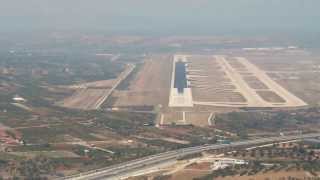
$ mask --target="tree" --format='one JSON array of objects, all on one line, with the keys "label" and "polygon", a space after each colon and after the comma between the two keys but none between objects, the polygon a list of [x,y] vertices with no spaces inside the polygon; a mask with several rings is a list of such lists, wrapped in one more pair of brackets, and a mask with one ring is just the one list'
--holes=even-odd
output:
[{"label": "tree", "polygon": [[260,157],[264,157],[264,150],[260,149],[259,150],[259,155]]},{"label": "tree", "polygon": [[251,151],[250,155],[252,158],[256,157],[256,150],[254,149],[252,150]]},{"label": "tree", "polygon": [[272,149],[268,149],[267,151],[267,155],[269,158],[272,157],[273,154]]},{"label": "tree", "polygon": [[23,177],[26,179],[42,179],[44,178],[40,176],[47,175],[53,172],[55,168],[54,167],[54,163],[45,157],[41,156],[38,156],[32,159],[26,159],[19,162],[14,163],[10,164],[9,168],[9,172],[12,177],[22,176]]}]

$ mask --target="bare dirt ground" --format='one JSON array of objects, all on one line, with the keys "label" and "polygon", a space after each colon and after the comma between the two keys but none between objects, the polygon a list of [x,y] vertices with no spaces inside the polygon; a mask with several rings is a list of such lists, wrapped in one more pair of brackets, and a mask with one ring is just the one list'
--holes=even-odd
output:
[{"label": "bare dirt ground", "polygon": [[[284,178],[286,179],[288,177],[293,177],[297,179],[306,179],[311,178],[309,179],[315,178],[315,177],[308,173],[304,171],[278,171],[280,172],[275,172],[259,173],[253,176],[244,175],[240,176],[240,175],[233,176],[217,177],[213,179],[217,180],[247,180],[251,180],[249,179],[258,180],[264,180],[269,179],[276,180],[280,180]],[[194,178],[198,178],[206,175],[210,173],[211,171],[207,169],[209,169],[207,164],[202,163],[202,165],[200,164],[196,166],[186,167],[186,168],[175,173],[168,179],[172,180],[193,180]]]},{"label": "bare dirt ground", "polygon": [[150,57],[150,59],[146,60],[145,63],[133,81],[130,83],[129,90],[125,91],[117,91],[115,95],[117,99],[113,106],[132,106],[157,105],[161,104],[163,106],[167,106],[169,98],[170,82],[171,78],[172,62],[172,57],[167,55],[155,55]]},{"label": "bare dirt ground", "polygon": [[240,93],[236,92],[236,86],[234,86],[230,78],[226,77],[226,72],[220,67],[218,61],[211,56],[203,56],[196,55],[188,57],[188,67],[187,69],[188,73],[187,78],[191,85],[192,90],[192,94],[194,101],[199,102],[244,102],[246,101]]},{"label": "bare dirt ground", "polygon": [[209,172],[205,170],[204,171],[200,170],[196,171],[198,170],[185,170],[178,172],[172,175],[172,177],[170,177],[170,180],[193,180],[195,178],[203,176],[208,174]]},{"label": "bare dirt ground", "polygon": [[97,106],[97,104],[103,96],[109,92],[109,90],[103,89],[81,89],[70,97],[67,98],[63,100],[62,105],[64,107],[74,108],[79,109],[95,109]]},{"label": "bare dirt ground", "polygon": [[285,100],[278,95],[274,92],[273,91],[261,90],[262,91],[257,91],[257,92],[265,101],[273,103],[285,103]]},{"label": "bare dirt ground", "polygon": [[161,118],[160,123],[162,125],[169,125],[174,123],[177,124],[186,124],[186,122],[183,118],[183,112],[173,112],[175,111],[171,112],[161,113],[160,118]]},{"label": "bare dirt ground", "polygon": [[311,105],[318,105],[320,101],[320,77],[320,61],[319,54],[315,54],[298,51],[294,52],[290,52],[274,53],[266,53],[263,55],[252,53],[242,54],[261,69],[263,69],[272,79],[291,92],[302,99],[307,103]]},{"label": "bare dirt ground", "polygon": [[246,76],[242,76],[248,85],[253,89],[259,90],[263,90],[268,89],[268,87],[256,77],[251,75]]},{"label": "bare dirt ground", "polygon": [[242,180],[246,180],[250,179],[259,180],[264,180],[268,179],[273,180],[280,180],[285,178],[290,177],[297,179],[315,179],[317,178],[304,171],[281,171],[277,172],[272,172],[257,174],[253,176],[233,176],[219,177],[214,179],[221,180],[235,180],[233,179]]},{"label": "bare dirt ground", "polygon": [[[239,57],[237,58],[221,56],[214,56],[214,58],[206,62],[208,64],[194,65],[200,62],[193,62],[191,59],[189,66],[191,70],[191,74],[195,72],[198,73],[197,76],[193,75],[191,76],[190,80],[195,101],[194,103],[200,105],[224,106],[237,107],[293,107],[306,106],[307,104],[302,100],[281,86],[268,76],[266,73],[250,62],[245,58]],[[223,71],[219,73],[214,75],[220,77],[219,80],[211,78],[209,73],[203,74],[205,66],[210,67],[210,73],[214,68],[216,71]],[[223,84],[223,86],[214,87],[212,84]],[[209,65],[216,63],[215,67]],[[217,97],[222,99],[215,99],[211,97]]]},{"label": "bare dirt ground", "polygon": [[268,86],[268,88],[284,99],[285,101],[282,106],[294,107],[297,106],[303,106],[307,105],[304,101],[300,99],[286,89],[281,86],[270,78],[266,73],[261,70],[256,66],[248,61],[247,59],[243,58],[237,58],[242,64],[246,66],[247,69],[251,72],[261,81]]},{"label": "bare dirt ground", "polygon": [[201,126],[206,126],[210,125],[209,121],[208,121],[210,117],[211,113],[209,112],[186,112],[186,122],[187,124],[191,124]]},{"label": "bare dirt ground", "polygon": [[132,72],[135,67],[134,65],[129,64],[125,70],[115,79],[99,81],[91,82],[77,85],[69,86],[74,89],[75,87],[76,91],[72,96],[68,97],[61,101],[56,103],[58,105],[63,107],[88,110],[96,109],[100,108],[101,104],[107,99],[118,85]]},{"label": "bare dirt ground", "polygon": [[92,82],[79,84],[68,86],[68,87],[72,89],[87,88],[112,88],[112,87],[116,81],[116,79],[113,79],[109,80],[104,80]]}]

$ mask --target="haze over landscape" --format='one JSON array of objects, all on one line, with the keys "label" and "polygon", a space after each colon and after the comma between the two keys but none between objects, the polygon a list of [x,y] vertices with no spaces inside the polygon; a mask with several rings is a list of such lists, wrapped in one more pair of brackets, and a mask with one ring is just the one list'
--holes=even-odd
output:
[{"label": "haze over landscape", "polygon": [[29,180],[53,179],[58,180],[247,180],[293,180],[320,179],[320,22],[320,0],[0,0],[0,179]]},{"label": "haze over landscape", "polygon": [[235,35],[243,33],[261,34],[266,33],[314,33],[319,32],[320,26],[317,21],[320,17],[320,13],[318,9],[320,2],[316,0],[240,0],[236,1],[232,0],[163,0],[159,1],[155,0],[136,0],[132,1],[128,0],[95,0],[91,1],[81,0],[57,0],[53,1],[49,0],[30,0],[26,1],[10,0],[2,0],[0,9],[1,31],[25,31],[46,29],[65,30],[94,30],[112,32],[147,34],[151,33],[160,34],[231,34]]}]

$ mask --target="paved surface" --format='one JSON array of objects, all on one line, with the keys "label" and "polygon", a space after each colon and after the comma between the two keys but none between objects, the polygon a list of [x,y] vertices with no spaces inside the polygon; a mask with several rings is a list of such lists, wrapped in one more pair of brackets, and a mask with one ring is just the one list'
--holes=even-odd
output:
[{"label": "paved surface", "polygon": [[[233,61],[230,57],[221,55],[213,56],[211,60],[204,57],[198,57],[199,62],[191,59],[196,57],[193,55],[176,55],[174,62],[182,59],[186,62],[188,57],[187,78],[191,93],[188,95],[189,92],[182,94],[177,93],[174,88],[171,88],[170,101],[169,107],[183,107],[187,104],[211,106],[234,107],[298,107],[308,105],[305,102],[284,88],[271,78],[269,77],[267,73],[256,66],[245,58],[241,57],[234,57]],[[263,92],[268,94],[263,96]],[[200,61],[204,61],[203,62],[199,64]],[[220,76],[224,78],[219,79]]]},{"label": "paved surface", "polygon": [[245,65],[248,70],[254,74],[257,78],[268,86],[270,90],[274,91],[277,94],[281,97],[285,99],[286,103],[274,103],[275,106],[295,107],[298,106],[306,106],[307,104],[303,101],[281,86],[269,77],[266,73],[261,70],[256,66],[248,61],[247,59],[239,57],[240,58],[236,58],[244,65]]},{"label": "paved surface", "polygon": [[181,61],[186,62],[187,60],[187,56],[185,55],[175,55],[174,58],[173,63],[171,85],[169,101],[169,107],[193,107],[193,102],[191,88],[184,88],[184,89],[183,93],[179,93],[177,88],[174,87],[175,77],[175,70],[176,62]]},{"label": "paved surface", "polygon": [[186,148],[154,155],[150,156],[140,159],[131,161],[108,167],[100,169],[95,170],[88,172],[64,178],[62,179],[85,180],[92,180],[109,179],[107,180],[119,179],[132,176],[133,175],[140,171],[147,170],[153,167],[160,166],[158,165],[169,161],[173,161],[178,159],[180,157],[187,156],[185,155],[193,154],[208,150],[224,149],[226,148],[239,147],[243,146],[244,147],[253,146],[259,144],[264,144],[276,142],[280,142],[308,138],[312,138],[319,137],[320,133],[314,133],[312,134],[307,134],[296,136],[285,136],[266,138],[262,138],[254,140],[249,140],[243,141],[233,142],[229,144],[220,144],[206,145],[194,147]]},{"label": "paved surface", "polygon": [[224,56],[215,56],[215,57],[218,61],[220,65],[230,79],[237,88],[237,89],[246,99],[249,106],[256,106],[261,107],[266,106],[266,107],[271,105],[269,103],[264,101],[256,92],[256,91],[249,86],[242,77],[239,72],[236,71],[227,61]]}]

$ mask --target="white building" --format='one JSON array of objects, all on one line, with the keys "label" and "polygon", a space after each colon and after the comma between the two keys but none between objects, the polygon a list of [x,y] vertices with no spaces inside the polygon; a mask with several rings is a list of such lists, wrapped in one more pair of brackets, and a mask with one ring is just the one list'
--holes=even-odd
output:
[{"label": "white building", "polygon": [[26,102],[26,99],[25,99],[18,95],[15,95],[13,98],[14,101],[17,102]]},{"label": "white building", "polygon": [[230,166],[239,165],[243,165],[248,164],[248,162],[244,160],[235,159],[227,158],[217,158],[217,160],[216,158],[211,166],[211,169],[214,170],[223,169]]}]

